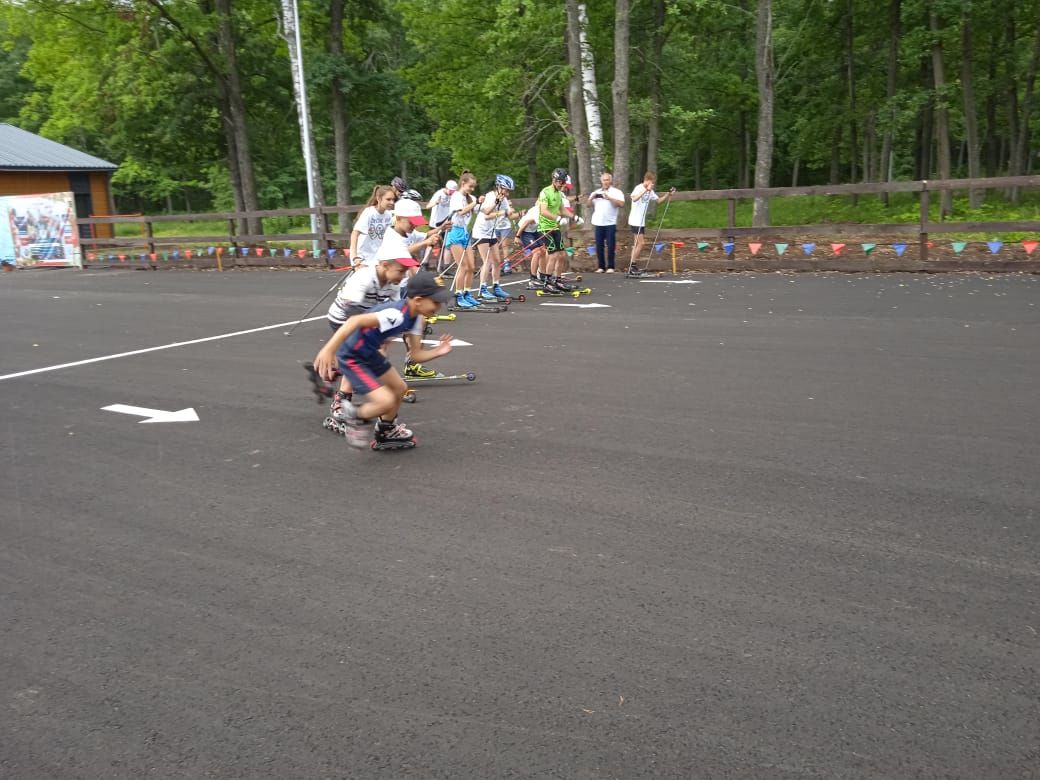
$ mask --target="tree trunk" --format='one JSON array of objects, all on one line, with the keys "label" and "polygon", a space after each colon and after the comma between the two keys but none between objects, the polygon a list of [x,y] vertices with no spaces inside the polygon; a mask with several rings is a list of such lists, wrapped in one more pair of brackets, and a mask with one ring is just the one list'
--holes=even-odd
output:
[{"label": "tree trunk", "polygon": [[591,184],[591,167],[589,137],[586,131],[583,92],[581,78],[581,52],[579,36],[579,20],[575,0],[567,0],[566,6],[567,26],[567,40],[568,58],[571,69],[571,76],[568,82],[567,101],[570,129],[576,153],[577,165],[577,181],[572,177],[578,192],[588,193],[594,188]]},{"label": "tree trunk", "polygon": [[[1000,149],[999,132],[997,118],[997,104],[995,90],[990,89],[987,94],[985,103],[986,131],[986,141],[985,145],[986,157],[986,176],[995,178],[998,174],[1000,157],[999,147]],[[990,55],[987,72],[989,84],[997,83],[997,64],[1000,48],[997,34],[992,33],[989,48]]]},{"label": "tree trunk", "polygon": [[[758,122],[754,184],[755,188],[767,188],[770,184],[774,139],[773,134],[774,84],[774,72],[772,38],[772,0],[758,0],[755,61],[758,90]],[[755,228],[769,226],[769,199],[762,197],[755,197],[753,205],[753,213],[752,224]]]},{"label": "tree trunk", "polygon": [[523,98],[524,112],[524,133],[528,179],[528,191],[535,196],[539,191],[538,148],[538,135],[534,111],[529,97],[525,94]]},{"label": "tree trunk", "polygon": [[[336,206],[347,206],[351,204],[349,121],[347,114],[343,78],[338,72],[332,77],[331,88],[331,107],[334,142],[334,156],[336,199]],[[338,65],[343,59],[343,27],[345,0],[330,0],[330,21],[328,51],[333,62]],[[350,213],[338,213],[337,229],[340,234],[349,234],[352,227],[352,219]]]},{"label": "tree trunk", "polygon": [[[245,104],[240,81],[231,12],[231,0],[215,0],[215,10],[218,20],[218,40],[223,63],[231,127],[241,183],[241,191],[244,210],[254,211],[259,209],[259,205],[252,159]],[[245,220],[247,233],[258,235],[262,233],[262,221],[254,216]]]},{"label": "tree trunk", "polygon": [[[602,122],[599,107],[595,69],[595,59],[587,37],[588,18],[586,4],[580,1],[577,5],[578,29],[581,67],[582,93],[589,138],[591,173],[595,179],[604,169],[604,143]],[[591,189],[584,189],[585,194]]]},{"label": "tree trunk", "polygon": [[[948,113],[944,93],[946,85],[940,30],[937,10],[933,2],[929,8],[929,23],[933,38],[931,54],[935,93],[935,133],[937,149],[938,176],[942,181],[951,178],[951,156]],[[952,191],[943,190],[940,197],[940,219],[952,215]]]},{"label": "tree trunk", "polygon": [[[889,9],[889,42],[888,65],[886,84],[886,99],[887,111],[880,163],[881,167],[880,180],[887,182],[894,181],[894,139],[897,112],[895,102],[898,84],[899,49],[901,30],[901,0],[890,0]],[[889,203],[889,193],[881,193],[881,201],[886,207]]]},{"label": "tree trunk", "polygon": [[[849,137],[850,141],[849,156],[849,182],[854,183],[857,179],[857,159],[859,154],[855,71],[854,62],[854,36],[852,0],[848,0],[844,23],[845,45],[845,75],[847,84],[849,113]],[[857,200],[854,195],[853,204]]]},{"label": "tree trunk", "polygon": [[[304,158],[308,189],[308,207],[319,208],[324,207],[324,198],[316,147],[313,135],[309,105],[307,96],[303,56],[298,28],[297,12],[293,0],[282,0],[282,17],[283,37],[288,47],[291,68],[294,97],[297,109],[301,138],[301,147]],[[325,215],[319,212],[312,216],[312,232],[327,233]]]},{"label": "tree trunk", "polygon": [[648,67],[650,78],[650,92],[651,114],[648,125],[647,136],[647,152],[646,169],[656,172],[658,151],[660,136],[661,90],[661,78],[660,69],[665,37],[664,33],[665,15],[665,0],[654,0],[654,28],[652,36],[652,47],[653,55]]},{"label": "tree trunk", "polygon": [[[962,94],[964,109],[965,140],[967,156],[968,178],[980,178],[981,168],[979,136],[973,80],[972,55],[972,22],[966,5],[962,16],[961,33],[961,61],[960,65]],[[969,208],[976,209],[982,205],[984,190],[972,189],[969,192]]]},{"label": "tree trunk", "polygon": [[745,189],[749,187],[750,181],[748,173],[750,168],[749,155],[749,149],[750,145],[749,141],[750,133],[748,125],[748,115],[746,111],[742,110],[738,114],[738,132],[739,136],[738,140],[737,179],[737,188]]},{"label": "tree trunk", "polygon": [[[1040,54],[1040,26],[1038,26],[1034,39],[1034,45],[1026,77],[1018,133],[1015,139],[1014,149],[1011,156],[1012,162],[1011,175],[1024,175],[1029,167],[1029,148],[1030,126],[1035,98],[1035,85]],[[1019,188],[1015,186],[1012,190],[1012,201],[1017,204],[1019,200]]]},{"label": "tree trunk", "polygon": [[614,136],[613,173],[615,185],[627,194],[631,190],[629,169],[630,161],[629,88],[629,11],[630,0],[616,0],[615,9],[615,28],[614,47],[615,67],[612,87]]}]

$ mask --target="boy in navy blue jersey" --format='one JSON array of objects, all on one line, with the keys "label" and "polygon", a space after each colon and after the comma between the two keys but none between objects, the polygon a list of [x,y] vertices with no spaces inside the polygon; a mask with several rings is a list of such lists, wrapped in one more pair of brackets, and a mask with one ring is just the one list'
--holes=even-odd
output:
[{"label": "boy in navy blue jersey", "polygon": [[[404,380],[379,350],[385,342],[399,335],[408,334],[421,338],[426,318],[435,314],[451,294],[441,278],[422,270],[409,281],[406,299],[377,305],[365,313],[349,317],[314,358],[314,369],[325,381],[331,381],[338,371],[349,381],[356,394],[366,394],[366,401],[358,406],[346,404],[347,441],[354,447],[363,447],[368,443],[367,424],[377,417],[374,433],[375,445],[413,443],[412,432],[397,421],[397,415],[407,387]],[[436,348],[415,350],[412,354],[413,359],[423,363],[451,352],[451,336],[442,335]]]}]

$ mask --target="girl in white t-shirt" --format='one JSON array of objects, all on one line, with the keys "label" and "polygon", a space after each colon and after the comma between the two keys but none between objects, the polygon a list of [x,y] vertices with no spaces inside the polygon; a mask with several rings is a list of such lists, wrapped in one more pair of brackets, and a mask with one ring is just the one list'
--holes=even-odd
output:
[{"label": "girl in white t-shirt", "polygon": [[472,213],[478,202],[471,194],[476,185],[476,178],[468,171],[463,171],[459,179],[459,189],[451,195],[449,211],[452,226],[444,243],[445,249],[450,249],[452,260],[456,265],[453,286],[455,293],[455,307],[465,309],[470,309],[480,305],[470,293],[469,286],[474,273],[474,263],[468,228]]},{"label": "girl in white t-shirt", "polygon": [[393,187],[385,185],[375,187],[371,196],[354,227],[351,234],[350,257],[353,264],[362,263],[370,266],[376,262],[376,255],[392,218],[392,210],[396,197]]},{"label": "girl in white t-shirt", "polygon": [[502,259],[498,250],[497,224],[499,219],[506,218],[513,211],[508,197],[514,186],[513,180],[508,176],[500,174],[496,176],[494,188],[484,196],[482,205],[478,212],[473,228],[476,251],[480,254],[482,261],[480,272],[480,286],[478,299],[483,302],[493,303],[510,297],[500,285],[501,263]]},{"label": "girl in white t-shirt", "polygon": [[639,270],[636,262],[645,244],[645,236],[647,212],[651,202],[664,202],[673,196],[676,191],[674,187],[662,196],[658,196],[655,191],[657,176],[655,172],[647,171],[641,184],[637,185],[631,194],[632,205],[629,215],[628,222],[633,235],[633,245],[631,251],[629,273],[635,273]]}]

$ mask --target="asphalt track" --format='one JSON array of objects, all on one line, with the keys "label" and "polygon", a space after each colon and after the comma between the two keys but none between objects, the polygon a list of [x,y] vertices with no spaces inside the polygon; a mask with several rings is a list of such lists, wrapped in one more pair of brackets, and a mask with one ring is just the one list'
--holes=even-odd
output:
[{"label": "asphalt track", "polygon": [[[403,453],[356,452],[325,430],[299,363],[312,357],[328,332],[322,322],[267,330],[11,378],[12,373],[290,322],[333,282],[330,273],[22,272],[0,276],[0,376],[3,486],[0,500],[0,776],[13,778],[140,777],[530,777],[535,778],[1034,777],[1040,765],[1040,403],[1040,276],[764,275],[689,276],[699,284],[655,284],[587,274],[601,308],[542,307],[534,299],[503,315],[473,315],[442,329],[473,343],[440,360],[442,370],[478,372],[477,383],[420,388],[420,402],[403,410],[421,445]],[[139,424],[136,417],[101,410],[111,404],[198,411],[198,422]]]}]

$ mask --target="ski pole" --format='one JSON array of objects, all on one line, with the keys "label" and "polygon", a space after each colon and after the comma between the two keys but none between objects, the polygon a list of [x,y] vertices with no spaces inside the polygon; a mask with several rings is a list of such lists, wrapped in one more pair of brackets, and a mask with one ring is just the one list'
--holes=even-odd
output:
[{"label": "ski pole", "polygon": [[[666,202],[664,211],[660,220],[658,226],[653,242],[650,246],[650,253],[643,272],[647,271],[657,244],[657,239],[659,238],[660,232],[666,218],[672,198],[670,196]],[[674,194],[674,187],[670,192]]]},{"label": "ski pole", "polygon": [[340,287],[354,272],[354,267],[345,274],[319,298],[307,311],[300,319],[295,322],[289,330],[284,332],[284,336],[291,336],[296,327],[305,319],[327,298],[329,294]]}]

